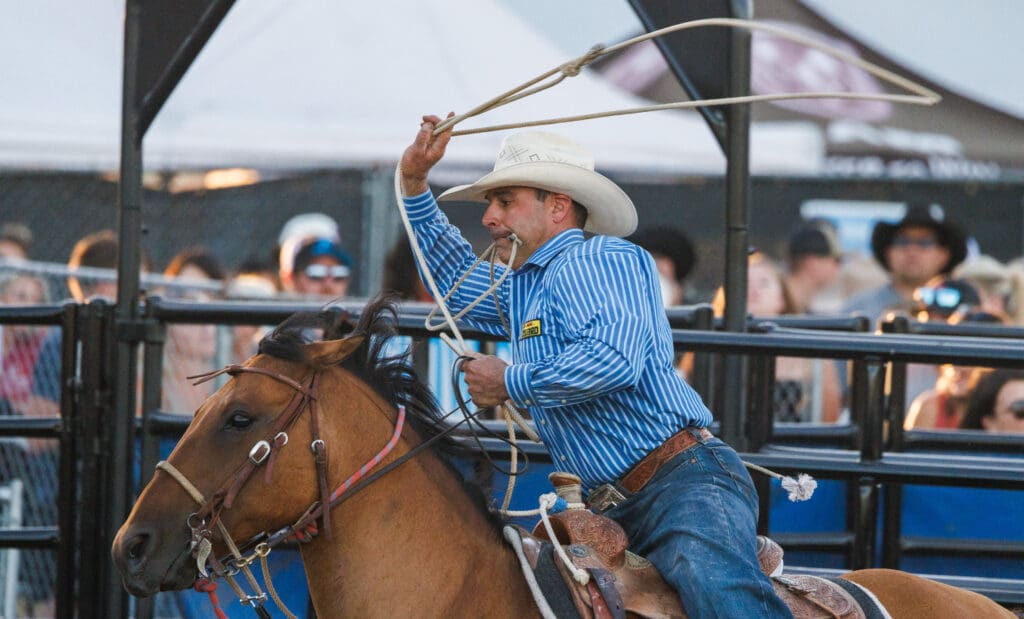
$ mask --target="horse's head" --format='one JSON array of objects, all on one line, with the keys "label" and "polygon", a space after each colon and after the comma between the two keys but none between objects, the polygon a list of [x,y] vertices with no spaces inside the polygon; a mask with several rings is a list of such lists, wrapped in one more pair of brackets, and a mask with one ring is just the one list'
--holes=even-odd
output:
[{"label": "horse's head", "polygon": [[[194,546],[205,535],[213,540],[213,557],[227,554],[221,527],[235,540],[246,540],[262,532],[274,531],[295,523],[320,497],[313,445],[315,438],[323,438],[329,453],[331,470],[350,471],[362,465],[377,446],[362,438],[382,434],[394,424],[394,416],[385,400],[339,364],[366,361],[374,330],[363,326],[374,323],[365,316],[356,330],[346,338],[309,342],[302,339],[308,328],[283,325],[261,343],[261,353],[241,365],[225,369],[233,377],[202,405],[179,443],[145,488],[116,538],[111,551],[128,590],[134,595],[151,595],[158,591],[190,587],[198,575]],[[338,324],[324,327],[325,338],[339,333]],[[344,446],[334,444],[331,438],[349,437]],[[381,306],[365,310],[379,313]]]}]

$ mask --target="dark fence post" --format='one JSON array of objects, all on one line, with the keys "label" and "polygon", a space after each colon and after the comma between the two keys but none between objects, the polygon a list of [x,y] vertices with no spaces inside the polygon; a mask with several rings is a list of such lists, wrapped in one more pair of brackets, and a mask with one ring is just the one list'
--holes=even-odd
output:
[{"label": "dark fence post", "polygon": [[[881,549],[882,553],[881,562],[882,568],[899,569],[902,553],[902,484],[885,483],[883,487],[883,515]],[[903,451],[905,443],[903,425],[906,411],[907,363],[890,363],[891,370],[890,389],[886,412],[889,449],[893,451]],[[907,317],[897,316],[891,322],[891,332],[904,334],[910,332],[910,322]],[[887,325],[883,325],[883,332],[889,331]]]},{"label": "dark fence post", "polygon": [[[162,374],[164,345],[166,334],[166,324],[150,319],[144,321],[145,338],[143,347],[142,394],[142,415],[140,432],[132,434],[135,438],[134,443],[141,444],[137,493],[148,481],[150,475],[159,459],[161,437],[153,431],[153,416],[160,410],[162,402]],[[156,596],[136,600],[134,618],[139,619],[150,619],[154,614]]]},{"label": "dark fence post", "polygon": [[[79,419],[77,402],[78,384],[75,372],[79,336],[77,323],[79,306],[69,302],[63,306],[61,324],[60,410],[61,420],[59,447],[58,496],[58,525],[60,533],[60,543],[57,558],[55,613],[59,619],[70,619],[75,616],[75,596],[77,579],[76,558],[79,548],[77,530],[79,515],[76,491]],[[83,504],[92,507],[83,498]]]},{"label": "dark fence post", "polygon": [[80,512],[79,566],[89,566],[80,570],[79,601],[79,617],[113,617],[107,612],[106,603],[111,565],[109,550],[113,534],[107,525],[108,503],[112,491],[108,471],[108,457],[110,446],[107,425],[111,410],[112,342],[113,306],[99,299],[81,307],[79,330],[81,338],[81,359],[79,379],[77,433],[79,440],[80,479],[79,484],[82,505],[87,507]]}]

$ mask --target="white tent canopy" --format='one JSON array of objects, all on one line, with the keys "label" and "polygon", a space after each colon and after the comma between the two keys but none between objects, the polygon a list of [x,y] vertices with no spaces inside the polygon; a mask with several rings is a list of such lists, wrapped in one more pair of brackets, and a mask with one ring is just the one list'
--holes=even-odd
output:
[{"label": "white tent canopy", "polygon": [[[466,110],[569,59],[494,0],[439,0],[344,3],[333,0],[239,0],[155,120],[143,144],[146,169],[185,169],[239,166],[283,170],[374,165],[395,162],[411,138],[422,114]],[[123,0],[35,0],[9,5],[0,24],[0,63],[5,84],[0,94],[0,167],[106,171],[118,167]],[[606,170],[651,175],[721,174],[725,160],[702,119],[694,112],[659,112],[556,126],[548,129],[569,135],[595,152],[599,167]],[[552,89],[465,123],[470,127],[630,107],[646,103],[618,91],[587,70]],[[800,122],[753,127],[751,171],[766,174],[815,174],[820,170],[823,148],[819,130]],[[503,133],[455,138],[445,162],[450,168],[489,166]]]}]

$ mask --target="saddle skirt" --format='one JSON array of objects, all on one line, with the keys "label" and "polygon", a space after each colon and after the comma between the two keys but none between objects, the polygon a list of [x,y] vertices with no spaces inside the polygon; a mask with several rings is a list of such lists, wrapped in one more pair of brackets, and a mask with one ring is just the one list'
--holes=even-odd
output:
[{"label": "saddle skirt", "polygon": [[[573,509],[549,515],[557,540],[550,540],[542,524],[538,524],[532,535],[518,527],[506,526],[504,536],[515,549],[540,610],[545,617],[579,617],[585,619],[624,619],[627,615],[652,619],[682,619],[687,616],[676,591],[667,584],[653,564],[628,550],[628,538],[616,521],[583,509]],[[867,615],[848,588],[860,588],[850,582],[800,575],[782,575],[783,549],[769,538],[759,536],[757,551],[762,572],[771,577],[777,594],[787,603],[796,619],[824,617],[840,619],[866,619],[888,616],[883,609],[870,609]],[[574,566],[590,574],[589,584],[583,585],[575,580],[570,571],[552,551],[554,542],[562,545]]]}]

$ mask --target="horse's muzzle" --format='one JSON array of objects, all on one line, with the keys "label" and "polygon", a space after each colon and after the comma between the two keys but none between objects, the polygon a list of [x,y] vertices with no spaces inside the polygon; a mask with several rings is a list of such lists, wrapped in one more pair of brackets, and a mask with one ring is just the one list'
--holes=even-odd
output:
[{"label": "horse's muzzle", "polygon": [[121,575],[124,587],[131,595],[139,597],[148,597],[160,591],[185,589],[190,587],[196,578],[195,562],[191,555],[186,538],[178,548],[168,548],[170,540],[162,539],[159,532],[140,527],[125,526],[119,531],[111,550],[112,558]]}]

